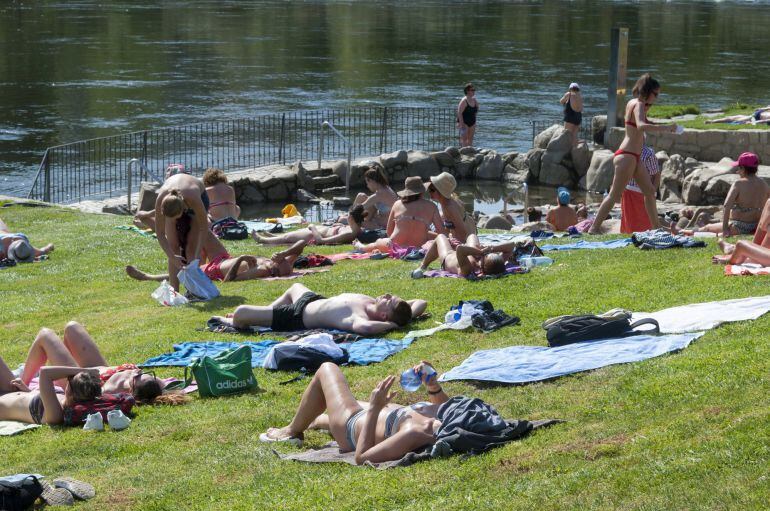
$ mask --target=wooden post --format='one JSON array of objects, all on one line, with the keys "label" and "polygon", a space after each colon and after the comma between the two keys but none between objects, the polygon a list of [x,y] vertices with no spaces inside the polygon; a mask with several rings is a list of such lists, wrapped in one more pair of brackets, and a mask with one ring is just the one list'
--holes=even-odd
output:
[{"label": "wooden post", "polygon": [[607,117],[607,129],[617,126],[618,113],[624,113],[626,103],[625,99],[626,93],[627,67],[628,41],[628,28],[622,27],[616,27],[611,30],[611,48],[609,72],[608,100]]}]

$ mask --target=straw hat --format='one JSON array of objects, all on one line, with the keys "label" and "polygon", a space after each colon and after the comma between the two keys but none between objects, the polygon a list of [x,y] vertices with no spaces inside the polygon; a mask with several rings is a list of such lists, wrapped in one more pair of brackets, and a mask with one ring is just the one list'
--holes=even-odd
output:
[{"label": "straw hat", "polygon": [[436,176],[430,176],[430,183],[426,183],[426,188],[432,184],[437,191],[445,198],[450,198],[457,185],[455,178],[449,172],[443,172]]},{"label": "straw hat", "polygon": [[17,262],[30,262],[34,261],[34,251],[30,243],[25,240],[20,239],[11,243],[7,252],[7,257]]},{"label": "straw hat", "polygon": [[414,176],[406,178],[405,183],[405,189],[397,193],[401,197],[407,197],[417,195],[421,195],[425,193],[425,189],[423,185],[422,181],[419,177]]}]

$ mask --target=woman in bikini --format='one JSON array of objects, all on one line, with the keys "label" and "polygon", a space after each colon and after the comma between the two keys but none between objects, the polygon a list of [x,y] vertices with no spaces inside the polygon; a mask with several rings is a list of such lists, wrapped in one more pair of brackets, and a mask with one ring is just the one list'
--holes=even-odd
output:
[{"label": "woman in bikini", "polygon": [[728,237],[736,235],[754,235],[759,223],[766,202],[770,196],[770,188],[764,180],[756,175],[758,168],[759,160],[756,154],[744,151],[733,165],[737,170],[739,179],[733,183],[725,199],[723,219],[722,223],[711,223],[694,230],[679,230],[672,224],[672,232],[692,235],[696,232],[712,232]]},{"label": "woman in bikini", "polygon": [[320,225],[310,225],[306,228],[278,235],[274,235],[264,232],[260,234],[255,231],[251,233],[253,239],[258,243],[271,245],[282,244],[290,244],[303,241],[311,245],[338,245],[352,243],[362,231],[362,225],[367,216],[363,206],[359,204],[351,208],[348,215],[348,224],[336,223],[330,226]]},{"label": "woman in bikini", "polygon": [[[343,452],[355,451],[355,461],[359,464],[369,461],[375,463],[399,459],[408,453],[435,443],[435,435],[442,423],[437,417],[441,405],[450,399],[433,376],[430,380],[422,379],[427,391],[429,401],[407,406],[390,403],[394,395],[390,391],[396,377],[390,376],[379,383],[371,393],[369,402],[357,401],[339,367],[331,363],[324,363],[315,374],[302,396],[298,410],[289,424],[281,428],[271,428],[259,436],[263,442],[287,442],[298,446],[302,443],[306,429],[325,429],[329,431]],[[424,361],[413,368],[418,374],[428,363]]]},{"label": "woman in bikini", "polygon": [[365,193],[359,193],[353,203],[355,205],[361,204],[368,215],[362,227],[366,229],[385,229],[391,208],[398,199],[397,195],[389,185],[387,178],[383,172],[379,167],[373,167],[364,172],[364,178],[366,186],[372,194],[367,196]]},{"label": "woman in bikini", "polygon": [[677,128],[675,124],[667,125],[657,125],[648,121],[646,112],[656,101],[660,92],[660,84],[647,72],[635,84],[633,90],[634,99],[628,102],[625,112],[625,136],[613,160],[615,172],[609,193],[600,205],[593,223],[588,233],[598,235],[601,231],[601,226],[614,205],[620,201],[627,184],[633,178],[644,196],[644,204],[652,229],[659,226],[655,193],[650,176],[640,161],[640,157],[646,132],[674,132]]},{"label": "woman in bikini", "polygon": [[429,181],[425,186],[430,198],[439,203],[444,226],[449,232],[451,241],[455,246],[465,242],[469,235],[477,233],[476,223],[472,216],[466,210],[459,198],[454,192],[456,188],[456,179],[447,172],[443,172],[437,176],[431,176]]},{"label": "woman in bikini", "polygon": [[155,228],[158,242],[167,256],[168,266],[169,282],[175,290],[179,291],[179,281],[177,275],[183,266],[196,259],[200,260],[201,247],[208,231],[208,217],[209,199],[203,183],[195,177],[181,173],[170,176],[160,188],[155,207]]},{"label": "woman in bikini", "polygon": [[[104,358],[95,342],[83,326],[75,321],[66,324],[62,341],[51,329],[41,329],[30,348],[20,380],[24,385],[28,385],[38,372],[42,375],[47,363],[62,367],[74,368],[78,371],[94,370],[102,390],[105,394],[132,394],[137,404],[180,404],[186,401],[186,397],[181,393],[171,392],[164,392],[165,383],[152,373],[146,373],[134,364],[124,364],[112,367]],[[67,385],[66,379],[56,383],[63,388]]]},{"label": "woman in bikini", "polygon": [[235,192],[233,187],[229,185],[226,175],[221,169],[210,168],[205,171],[202,179],[210,200],[210,204],[208,214],[212,223],[228,217],[235,219],[239,218],[241,210],[236,204]]},{"label": "woman in bikini", "polygon": [[428,241],[435,238],[435,234],[447,234],[447,232],[437,206],[431,201],[424,198],[425,192],[425,186],[419,177],[412,176],[406,179],[404,190],[398,193],[401,199],[394,204],[389,217],[387,227],[388,238],[382,238],[373,243],[365,245],[357,242],[352,243],[357,249],[367,252],[386,252],[395,247],[420,247]]},{"label": "woman in bikini", "polygon": [[464,96],[459,103],[456,116],[460,139],[460,147],[473,146],[473,140],[475,135],[476,121],[479,105],[475,97],[475,87],[470,82],[464,86]]},{"label": "woman in bikini", "polygon": [[35,258],[49,253],[54,250],[54,244],[49,244],[42,248],[38,249],[32,246],[27,236],[22,233],[12,233],[6,224],[0,218],[0,261],[7,258],[17,262],[33,262]]}]

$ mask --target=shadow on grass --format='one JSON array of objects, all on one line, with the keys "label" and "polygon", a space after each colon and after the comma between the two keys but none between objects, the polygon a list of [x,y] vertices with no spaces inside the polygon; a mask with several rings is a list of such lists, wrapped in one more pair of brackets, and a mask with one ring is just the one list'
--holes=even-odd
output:
[{"label": "shadow on grass", "polygon": [[224,307],[231,307],[233,308],[246,302],[246,298],[242,296],[233,295],[235,296],[222,296],[206,302],[193,302],[188,305],[201,312],[206,312],[217,311]]}]

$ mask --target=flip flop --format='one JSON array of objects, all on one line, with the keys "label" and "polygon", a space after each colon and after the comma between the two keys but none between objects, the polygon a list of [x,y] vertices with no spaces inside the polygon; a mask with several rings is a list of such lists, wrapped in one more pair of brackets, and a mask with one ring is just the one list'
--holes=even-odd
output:
[{"label": "flip flop", "polygon": [[48,505],[53,506],[61,505],[70,506],[74,504],[74,497],[68,490],[61,488],[56,488],[46,481],[40,481],[40,483],[43,488],[43,492],[40,496]]},{"label": "flip flop", "polygon": [[62,477],[53,480],[53,485],[57,488],[61,488],[66,490],[72,494],[76,498],[82,500],[87,500],[93,498],[95,495],[95,490],[93,486],[87,483],[67,477]]},{"label": "flip flop", "polygon": [[301,447],[303,443],[303,439],[296,437],[289,437],[278,439],[273,438],[268,436],[266,432],[260,434],[259,439],[261,442],[270,443],[286,443],[295,447]]}]

